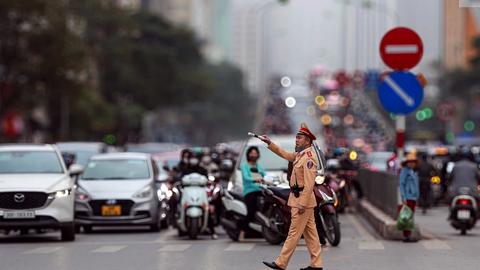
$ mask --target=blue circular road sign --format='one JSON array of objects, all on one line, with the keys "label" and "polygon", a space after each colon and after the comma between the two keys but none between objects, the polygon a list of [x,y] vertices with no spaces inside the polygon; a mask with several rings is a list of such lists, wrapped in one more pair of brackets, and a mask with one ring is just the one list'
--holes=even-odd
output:
[{"label": "blue circular road sign", "polygon": [[378,95],[382,105],[388,112],[401,115],[406,115],[412,112],[421,105],[424,95],[423,88],[415,75],[410,72],[402,71],[392,72],[385,77],[378,91]]}]

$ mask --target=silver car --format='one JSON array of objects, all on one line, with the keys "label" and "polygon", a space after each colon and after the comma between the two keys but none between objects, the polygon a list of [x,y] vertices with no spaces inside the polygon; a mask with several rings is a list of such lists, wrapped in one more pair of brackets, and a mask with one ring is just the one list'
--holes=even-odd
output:
[{"label": "silver car", "polygon": [[77,227],[82,226],[85,232],[91,231],[93,226],[130,225],[149,225],[152,231],[158,231],[160,227],[159,202],[155,182],[158,177],[158,170],[149,154],[137,153],[112,153],[96,155],[91,158],[78,181],[75,202],[75,220]]}]

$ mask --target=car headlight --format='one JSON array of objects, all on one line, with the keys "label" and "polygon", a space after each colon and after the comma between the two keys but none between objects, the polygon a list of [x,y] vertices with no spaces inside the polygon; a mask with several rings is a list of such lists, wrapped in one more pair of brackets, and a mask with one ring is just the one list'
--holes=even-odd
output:
[{"label": "car headlight", "polygon": [[72,189],[63,189],[65,190],[61,190],[54,192],[50,193],[49,196],[50,199],[57,198],[61,198],[66,197],[70,195],[72,191]]},{"label": "car headlight", "polygon": [[86,201],[90,199],[90,197],[88,193],[83,189],[79,187],[77,187],[76,192],[76,196],[75,196],[77,201]]},{"label": "car headlight", "polygon": [[151,196],[153,191],[151,187],[149,185],[138,192],[132,197],[137,198],[138,198],[142,199],[147,198]]}]

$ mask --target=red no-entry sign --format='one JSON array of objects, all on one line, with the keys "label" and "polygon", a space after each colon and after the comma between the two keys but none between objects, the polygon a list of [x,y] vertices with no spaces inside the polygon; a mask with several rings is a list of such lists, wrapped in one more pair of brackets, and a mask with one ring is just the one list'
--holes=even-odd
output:
[{"label": "red no-entry sign", "polygon": [[381,57],[385,64],[391,68],[398,71],[410,69],[418,64],[423,54],[423,44],[419,35],[414,31],[408,28],[403,27],[399,27],[391,30],[384,35],[380,44],[380,51]]}]

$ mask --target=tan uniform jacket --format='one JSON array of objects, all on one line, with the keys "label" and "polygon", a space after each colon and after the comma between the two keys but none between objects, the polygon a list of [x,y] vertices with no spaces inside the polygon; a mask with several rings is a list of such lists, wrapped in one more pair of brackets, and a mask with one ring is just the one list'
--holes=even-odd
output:
[{"label": "tan uniform jacket", "polygon": [[290,181],[290,187],[293,187],[297,183],[299,187],[305,188],[297,199],[292,192],[290,194],[288,202],[288,206],[296,208],[314,208],[317,204],[313,190],[315,182],[316,172],[318,161],[314,150],[311,146],[299,153],[292,153],[284,150],[272,142],[268,147],[273,152],[285,159],[293,163],[293,169]]}]

